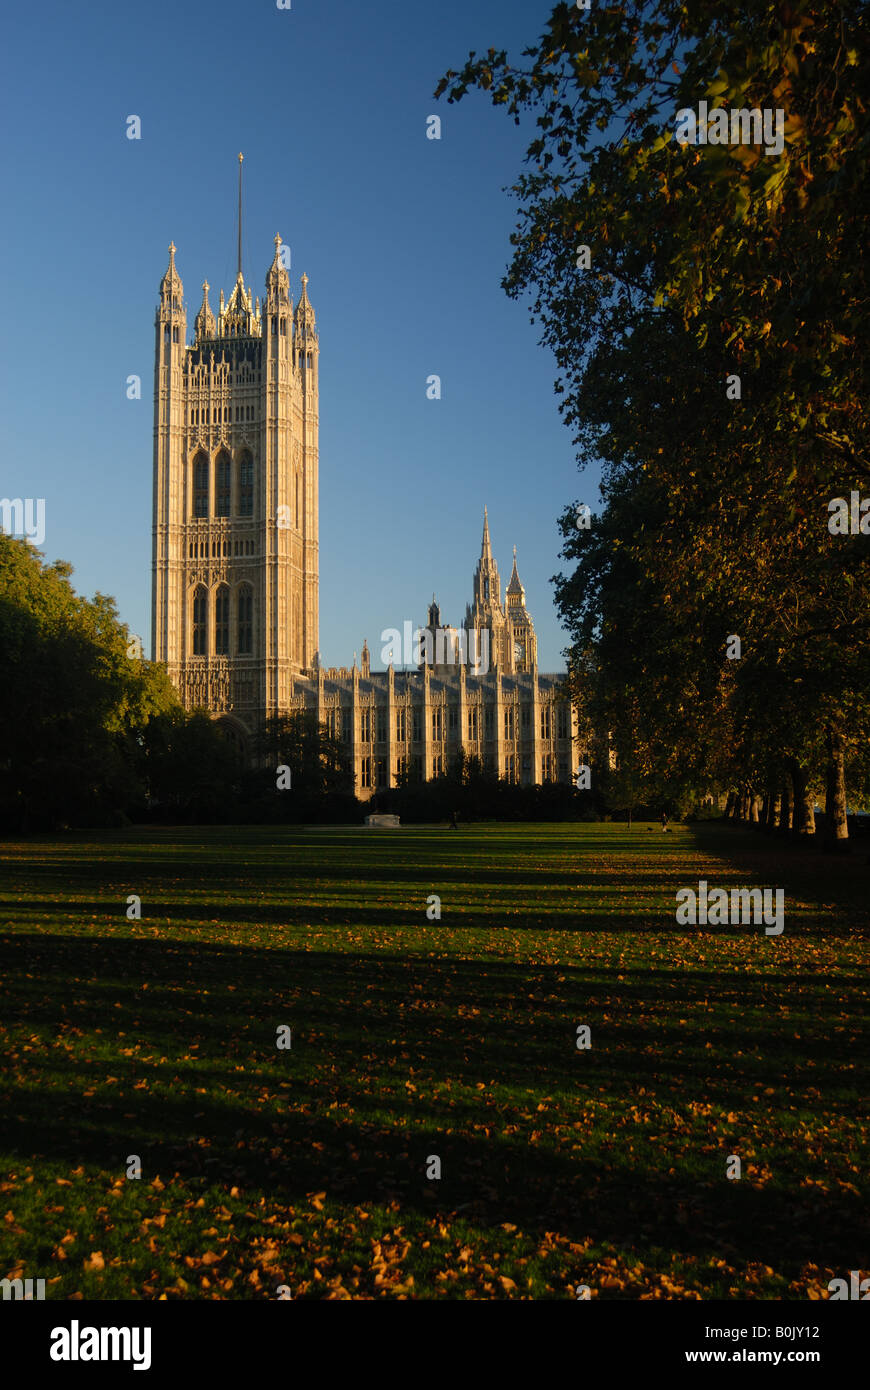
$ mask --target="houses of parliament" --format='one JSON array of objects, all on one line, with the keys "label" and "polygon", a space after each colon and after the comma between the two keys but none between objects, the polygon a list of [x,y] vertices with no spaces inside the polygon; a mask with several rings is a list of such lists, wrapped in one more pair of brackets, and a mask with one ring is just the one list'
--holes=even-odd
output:
[{"label": "houses of parliament", "polygon": [[[504,603],[486,517],[463,634],[442,627],[437,603],[428,608],[431,643],[418,645],[424,656],[412,669],[373,671],[367,642],[350,667],[323,669],[318,654],[318,523],[319,343],[305,274],[295,304],[278,235],[261,302],[243,282],[240,235],[238,273],[230,298],[212,309],[206,282],[189,344],[183,288],[171,244],[156,315],[152,595],[152,658],[164,663],[185,707],[206,707],[247,759],[255,757],[258,736],[269,716],[307,710],[346,746],[361,799],[394,785],[402,771],[423,780],[443,774],[460,747],[498,775],[523,784],[571,780],[576,738],[575,714],[563,691],[564,675],[538,673],[535,632],[515,560]],[[489,660],[469,664],[483,650]]]}]

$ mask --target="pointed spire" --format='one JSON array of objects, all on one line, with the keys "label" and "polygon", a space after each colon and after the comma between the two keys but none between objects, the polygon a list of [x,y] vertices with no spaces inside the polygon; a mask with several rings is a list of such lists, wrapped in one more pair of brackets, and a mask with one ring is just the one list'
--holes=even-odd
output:
[{"label": "pointed spire", "polygon": [[[175,264],[175,254],[176,248],[174,242],[169,243],[169,265],[161,281],[161,294],[180,296],[183,292],[182,283]],[[181,307],[180,302],[177,307]]]},{"label": "pointed spire", "polygon": [[218,328],[219,336],[260,336],[261,328],[259,313],[259,299],[255,310],[252,291],[245,287],[243,277],[240,273],[225,308],[222,291]]},{"label": "pointed spire", "polygon": [[489,531],[488,522],[488,514],[486,504],[484,510],[484,521],[481,556],[482,559],[492,559],[492,555]]},{"label": "pointed spire", "polygon": [[269,297],[284,300],[289,300],[289,276],[285,265],[282,250],[282,237],[277,233],[275,237],[275,253],[266,278],[266,286]]},{"label": "pointed spire", "polygon": [[203,300],[195,321],[195,333],[197,341],[215,336],[216,323],[214,315],[210,308],[208,297],[209,284],[204,280],[203,285]]},{"label": "pointed spire", "polygon": [[302,291],[296,309],[296,319],[297,329],[304,336],[308,335],[316,339],[315,326],[315,318],[314,311],[307,294],[308,275],[303,273],[301,277]]},{"label": "pointed spire", "polygon": [[507,589],[507,594],[518,594],[524,599],[524,589],[518,575],[517,566],[517,550],[514,544],[513,551],[513,567],[511,577]]}]

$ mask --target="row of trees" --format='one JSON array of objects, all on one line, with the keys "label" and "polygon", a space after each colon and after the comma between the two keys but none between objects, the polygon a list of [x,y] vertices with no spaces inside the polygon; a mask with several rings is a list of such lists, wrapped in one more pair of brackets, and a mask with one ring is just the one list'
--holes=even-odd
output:
[{"label": "row of trees", "polygon": [[[71,566],[62,562],[49,564],[24,541],[0,533],[0,784],[0,828],[14,833],[82,826],[120,826],[133,821],[189,822],[359,822],[369,807],[355,799],[352,767],[346,749],[310,714],[297,712],[269,720],[251,768],[240,763],[235,749],[206,711],[185,712],[162,666],[142,660],[111,599],[99,594],[91,601],[77,595],[70,582]],[[570,787],[516,788],[484,773],[479,763],[460,753],[447,776],[419,785],[406,778],[399,788],[381,794],[381,809],[397,811],[404,820],[443,820],[455,812],[461,817],[553,818],[596,814],[590,800]]]},{"label": "row of trees", "polygon": [[[182,707],[163,667],[141,659],[112,599],[98,593],[92,601],[77,595],[70,582],[71,567],[63,562],[48,564],[25,541],[0,534],[0,827],[15,832],[74,826],[112,826],[149,818],[173,822],[296,819],[319,816],[349,819],[359,814],[347,757],[313,719],[299,715],[277,722],[267,731],[261,751],[266,767],[246,769],[216,723],[203,711],[188,713]],[[279,795],[275,767],[287,765],[293,795]]]},{"label": "row of trees", "polygon": [[397,787],[378,792],[372,808],[378,811],[399,815],[403,823],[438,822],[454,817],[463,822],[491,819],[537,821],[596,819],[600,809],[587,792],[578,792],[572,784],[554,783],[524,785],[512,782],[485,768],[478,756],[468,754],[461,746],[443,774],[427,781],[417,780],[411,770],[399,776]]},{"label": "row of trees", "polygon": [[[870,519],[853,534],[829,529],[832,499],[870,498],[867,404],[868,81],[866,6],[859,0],[624,0],[584,11],[562,3],[518,66],[495,49],[445,76],[437,90],[455,101],[477,86],[516,118],[530,110],[537,119],[526,172],[515,185],[520,214],[504,286],[511,296],[533,295],[533,313],[558,361],[560,408],[578,447],[580,465],[601,464],[603,508],[592,519],[572,502],[559,521],[570,571],[555,577],[557,605],[571,636],[571,680],[594,728],[608,731],[618,766],[640,801],[690,798],[705,789],[729,792],[728,815],[773,818],[804,836],[814,833],[814,801],[824,799],[834,840],[847,840],[846,805],[863,805],[870,789]],[[676,113],[713,107],[783,111],[782,153],[751,144],[676,144]]]},{"label": "row of trees", "polygon": [[308,713],[296,712],[268,721],[252,768],[244,765],[207,711],[185,712],[162,666],[142,660],[111,599],[99,594],[91,601],[74,593],[68,563],[49,564],[24,541],[0,533],[0,797],[0,829],[15,833],[81,826],[121,826],[132,821],[191,822],[359,822],[369,808],[394,812],[407,822],[482,819],[592,819],[626,807],[624,779],[597,780],[595,794],[577,791],[572,785],[518,786],[501,780],[460,749],[446,775],[421,784],[408,775],[371,805],[356,800],[348,750]]}]

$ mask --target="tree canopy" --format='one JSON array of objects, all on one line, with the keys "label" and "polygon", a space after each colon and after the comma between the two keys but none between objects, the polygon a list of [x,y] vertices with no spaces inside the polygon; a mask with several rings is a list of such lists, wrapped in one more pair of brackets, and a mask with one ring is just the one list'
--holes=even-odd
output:
[{"label": "tree canopy", "polygon": [[[531,295],[532,313],[555,356],[560,409],[576,443],[580,466],[601,462],[604,506],[590,527],[578,527],[573,503],[560,519],[571,572],[556,577],[557,604],[570,634],[572,680],[620,760],[660,789],[726,788],[745,811],[763,796],[806,833],[812,829],[812,796],[824,786],[834,834],[845,839],[845,769],[850,769],[853,800],[865,796],[868,713],[868,516],[866,530],[844,536],[830,528],[832,500],[870,492],[864,323],[866,310],[868,48],[864,4],[805,1],[735,5],[717,0],[628,0],[589,9],[556,5],[543,36],[515,63],[495,48],[443,76],[437,91],[455,102],[476,86],[516,118],[533,112],[537,129],[514,188],[520,211],[504,287],[512,297]],[[684,142],[692,112],[696,139]]]}]

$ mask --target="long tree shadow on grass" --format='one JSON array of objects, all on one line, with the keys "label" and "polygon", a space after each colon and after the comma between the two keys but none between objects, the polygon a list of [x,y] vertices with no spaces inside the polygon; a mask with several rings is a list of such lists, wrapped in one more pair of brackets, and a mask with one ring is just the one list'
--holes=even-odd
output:
[{"label": "long tree shadow on grass", "polygon": [[[122,1173],[127,1153],[139,1152],[151,1173],[178,1174],[189,1185],[218,1181],[261,1192],[290,1206],[318,1187],[345,1203],[362,1204],[392,1200],[429,1214],[464,1207],[481,1223],[515,1222],[522,1230],[776,1264],[796,1272],[806,1262],[859,1267],[867,1225],[861,1198],[831,1178],[855,1181],[837,1126],[846,1133],[859,1084],[853,1065],[859,1050],[860,982],[838,978],[834,1002],[815,973],[733,978],[711,971],[646,970],[619,981],[615,967],[570,967],[347,954],[17,935],[3,944],[4,1017],[8,1023],[5,1146],[14,1161]],[[770,1152],[755,1150],[776,1178],[761,1189],[724,1180],[725,1156],[743,1141],[739,1124],[727,1138],[702,1117],[687,1132],[683,1108],[691,1100],[753,1115],[764,1091],[770,1088]],[[438,1152],[446,1175],[439,1186],[422,1182],[426,1156]],[[573,1044],[578,1020],[593,1027],[593,1048],[580,1054]],[[276,1026],[293,1027],[293,1049],[276,1051]],[[825,1134],[816,1158],[806,1153],[814,1125]],[[802,1187],[803,1178],[822,1175],[827,1187]],[[650,1112],[647,1124],[631,1116],[638,1106]]]},{"label": "long tree shadow on grass", "polygon": [[[442,886],[431,880],[405,902],[392,906],[377,901],[363,905],[351,893],[346,904],[335,893],[327,900],[273,903],[260,900],[232,903],[223,898],[190,900],[161,897],[160,892],[147,894],[141,925],[160,927],[168,921],[176,927],[222,926],[239,928],[262,926],[319,928],[340,927],[418,929],[425,918],[427,894]],[[507,888],[504,907],[491,892],[485,908],[462,906],[455,912],[446,911],[439,925],[439,934],[482,928],[496,933],[502,928],[511,931],[555,931],[577,933],[668,933],[682,937],[687,929],[676,922],[673,903],[653,905],[637,901],[638,889],[609,886],[610,909],[600,910],[601,889],[594,883],[574,883],[574,902],[569,908],[517,909]],[[31,899],[15,905],[15,916],[22,921],[49,919],[53,925],[79,924],[84,916],[109,923],[122,917],[121,904],[110,914],[104,898],[60,903],[53,899]],[[694,928],[699,934],[714,933],[716,938],[765,935],[762,923],[753,923]],[[814,912],[804,910],[787,915],[789,937],[804,937],[819,930]],[[848,917],[826,918],[823,929],[825,938],[853,938],[854,926]]]}]

